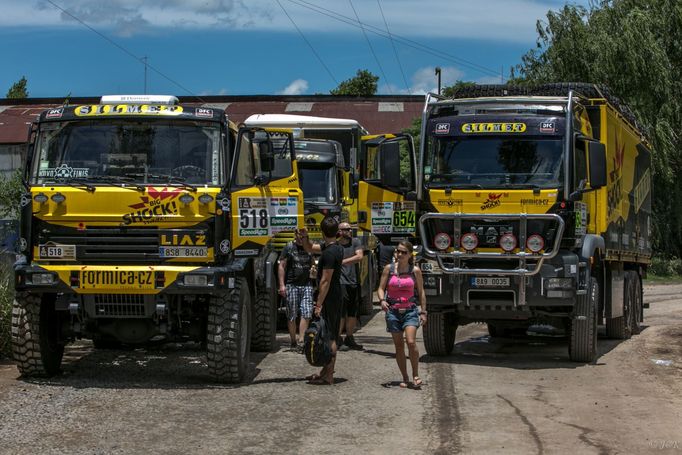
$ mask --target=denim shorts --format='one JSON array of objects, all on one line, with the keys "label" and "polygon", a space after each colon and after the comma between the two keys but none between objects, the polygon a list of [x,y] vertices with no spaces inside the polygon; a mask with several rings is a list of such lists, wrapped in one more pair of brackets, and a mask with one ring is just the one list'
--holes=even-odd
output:
[{"label": "denim shorts", "polygon": [[386,313],[387,332],[394,333],[399,333],[404,331],[405,327],[410,326],[419,327],[420,325],[419,311],[416,305],[402,312],[399,310],[389,309]]}]

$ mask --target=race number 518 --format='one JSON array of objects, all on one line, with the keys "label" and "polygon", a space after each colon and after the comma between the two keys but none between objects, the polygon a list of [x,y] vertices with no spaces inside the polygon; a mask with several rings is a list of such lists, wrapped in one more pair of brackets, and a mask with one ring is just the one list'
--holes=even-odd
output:
[{"label": "race number 518", "polygon": [[240,228],[268,228],[268,213],[266,209],[240,209],[239,213],[240,215]]}]

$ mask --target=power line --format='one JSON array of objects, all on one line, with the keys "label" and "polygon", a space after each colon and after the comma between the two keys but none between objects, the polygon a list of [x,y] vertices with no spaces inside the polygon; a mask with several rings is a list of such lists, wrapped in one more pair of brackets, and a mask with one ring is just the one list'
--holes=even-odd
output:
[{"label": "power line", "polygon": [[51,0],[45,0],[50,4],[81,24],[82,25],[122,51],[145,66],[145,93],[146,91],[146,73],[147,67],[171,83],[193,96],[195,96],[203,103],[205,101],[188,89],[159,70],[147,63],[147,57],[139,57],[135,55],[130,51],[124,47],[98,31],[76,16]]},{"label": "power line", "polygon": [[392,94],[391,88],[385,73],[381,64],[368,37],[357,12],[353,4],[352,0],[349,0],[349,3],[357,19],[358,24],[359,24],[362,31],[363,35],[376,62],[385,81],[390,94]]},{"label": "power line", "polygon": [[392,46],[401,74],[407,90],[409,95],[411,94],[411,90],[407,81],[405,75],[401,62],[398,55],[397,50],[386,20],[383,10],[381,6],[380,0],[376,0],[383,19],[389,38],[389,40]]},{"label": "power line", "polygon": [[280,2],[280,0],[276,0],[278,4],[283,11],[286,16],[287,16],[303,39],[310,48],[313,53],[324,68],[327,72],[336,85],[338,86],[338,82],[322,59],[315,50],[311,43],[307,39],[303,33],[294,21],[292,17],[288,13],[284,7]]},{"label": "power line", "polygon": [[[453,55],[430,47],[396,34],[392,34],[395,40],[407,46],[453,62],[477,72],[487,75],[496,77],[499,75],[498,71],[469,61]],[[355,20],[337,12],[324,8],[303,0],[288,0],[289,2],[312,10],[318,13],[355,27],[360,27]],[[388,37],[387,33],[380,29],[369,24],[363,23],[364,27],[371,32],[384,37]]]}]

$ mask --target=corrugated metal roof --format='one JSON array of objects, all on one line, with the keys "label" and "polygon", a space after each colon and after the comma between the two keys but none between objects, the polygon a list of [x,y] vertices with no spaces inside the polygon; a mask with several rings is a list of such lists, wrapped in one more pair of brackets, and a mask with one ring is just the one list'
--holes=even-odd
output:
[{"label": "corrugated metal roof", "polygon": [[[387,133],[398,132],[412,124],[413,119],[420,116],[423,108],[424,97],[416,95],[402,96],[381,96],[359,98],[324,95],[310,96],[227,96],[179,97],[181,103],[193,104],[225,110],[231,120],[237,123],[242,122],[252,114],[280,114],[296,112],[306,115],[322,117],[352,119],[356,120],[371,133]],[[6,99],[0,101],[0,143],[26,143],[28,125],[45,109],[62,105],[64,100],[47,98],[29,99],[20,100]],[[70,104],[83,104],[98,103],[99,98],[95,97],[70,99]]]}]

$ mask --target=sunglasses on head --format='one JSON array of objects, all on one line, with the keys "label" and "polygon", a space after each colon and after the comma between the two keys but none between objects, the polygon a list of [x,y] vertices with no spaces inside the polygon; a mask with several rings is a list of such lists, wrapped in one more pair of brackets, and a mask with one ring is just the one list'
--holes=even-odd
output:
[{"label": "sunglasses on head", "polygon": [[350,228],[339,228],[340,231],[349,231],[352,229]]},{"label": "sunglasses on head", "polygon": [[409,252],[405,250],[398,249],[396,250],[398,254],[409,254]]}]

